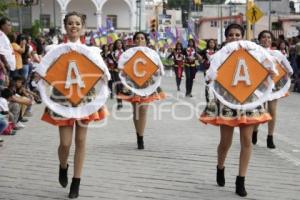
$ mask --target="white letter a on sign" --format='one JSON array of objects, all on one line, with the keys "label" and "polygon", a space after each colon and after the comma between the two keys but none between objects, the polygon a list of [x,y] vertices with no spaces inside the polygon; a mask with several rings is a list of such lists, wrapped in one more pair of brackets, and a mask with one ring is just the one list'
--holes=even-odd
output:
[{"label": "white letter a on sign", "polygon": [[247,84],[246,85],[250,86],[251,84],[248,68],[246,63],[244,59],[239,59],[237,63],[237,64],[234,76],[232,83],[232,86],[236,86],[239,81],[243,81]]},{"label": "white letter a on sign", "polygon": [[[84,82],[82,80],[79,73],[78,67],[75,61],[70,61],[68,67],[67,76],[65,85],[65,89],[69,89],[72,83],[73,84],[77,84],[80,88],[84,88],[85,86]],[[72,78],[72,71],[74,72],[75,78]]]}]

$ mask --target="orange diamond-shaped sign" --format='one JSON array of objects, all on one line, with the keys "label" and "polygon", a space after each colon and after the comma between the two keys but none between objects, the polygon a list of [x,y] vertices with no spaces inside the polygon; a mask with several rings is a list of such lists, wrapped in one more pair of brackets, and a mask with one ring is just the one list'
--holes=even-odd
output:
[{"label": "orange diamond-shaped sign", "polygon": [[277,62],[276,64],[276,68],[278,71],[278,75],[273,77],[273,79],[272,77],[273,81],[275,84],[284,77],[287,73],[281,64]]},{"label": "orange diamond-shaped sign", "polygon": [[140,87],[142,87],[151,77],[158,69],[158,66],[147,56],[141,51],[137,51],[126,63],[123,70],[125,74],[129,76],[130,79]]},{"label": "orange diamond-shaped sign", "polygon": [[79,53],[75,51],[73,51],[63,54],[50,66],[44,79],[51,85],[67,98],[74,106],[78,105],[86,94],[92,89],[97,82],[103,75],[103,71],[84,55]]},{"label": "orange diamond-shaped sign", "polygon": [[231,54],[220,67],[218,71],[217,82],[225,88],[238,102],[243,103],[247,100],[249,96],[251,96],[260,84],[266,79],[268,75],[268,71],[250,54],[244,49],[239,49]]}]

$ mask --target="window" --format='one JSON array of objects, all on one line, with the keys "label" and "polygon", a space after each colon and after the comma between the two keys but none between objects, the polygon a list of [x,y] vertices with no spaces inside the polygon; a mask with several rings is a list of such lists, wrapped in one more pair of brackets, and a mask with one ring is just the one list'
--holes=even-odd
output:
[{"label": "window", "polygon": [[217,21],[211,21],[211,25],[209,26],[213,27],[217,27],[218,24]]},{"label": "window", "polygon": [[116,29],[118,27],[117,24],[117,15],[107,15],[107,19],[111,21],[112,22],[112,26]]},{"label": "window", "polygon": [[41,16],[40,14],[40,18],[41,24],[43,28],[50,28],[50,15],[46,14],[42,14]]},{"label": "window", "polygon": [[282,23],[280,22],[272,22],[272,30],[282,30],[283,28],[282,27]]},{"label": "window", "polygon": [[223,23],[224,27],[227,27],[229,25],[229,21],[226,21],[226,19]]}]

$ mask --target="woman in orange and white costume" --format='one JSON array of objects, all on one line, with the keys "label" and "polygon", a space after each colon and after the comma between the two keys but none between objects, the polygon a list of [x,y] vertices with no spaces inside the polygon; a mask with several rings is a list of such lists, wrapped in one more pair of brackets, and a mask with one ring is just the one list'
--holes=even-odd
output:
[{"label": "woman in orange and white costume", "polygon": [[[58,148],[58,155],[60,164],[59,167],[59,182],[62,187],[66,187],[68,183],[68,159],[73,136],[74,128],[75,130],[75,144],[74,167],[74,172],[69,194],[69,198],[77,198],[79,194],[79,188],[85,155],[85,151],[87,130],[89,122],[100,120],[104,118],[107,112],[103,105],[98,111],[80,118],[64,117],[64,113],[60,111],[61,115],[49,108],[52,106],[46,103],[47,107],[42,117],[42,120],[59,127],[60,140],[60,144]],[[100,55],[100,49],[93,47],[87,47],[80,42],[80,36],[83,31],[85,23],[85,19],[82,14],[75,12],[69,12],[64,19],[64,24],[67,36],[67,43],[65,44],[55,46],[51,48],[48,54],[59,54],[57,49],[64,46],[61,45],[81,45],[80,48],[87,48],[88,52],[87,54],[92,54],[93,59],[101,63],[101,67],[103,72],[103,77],[101,80],[104,84],[105,88],[107,88],[107,82],[110,78],[110,75],[106,66]],[[67,110],[73,109],[74,108],[70,102],[54,88],[50,98],[56,104],[57,104]],[[96,89],[92,88],[83,99],[77,107],[82,106],[94,101],[96,97]],[[38,67],[37,72],[41,75],[43,75],[42,67]],[[45,101],[45,92],[41,92],[44,103]],[[49,62],[46,60],[42,60],[41,64]],[[108,95],[108,88],[105,93]],[[69,112],[65,112],[66,116]],[[47,53],[44,57],[47,58]],[[82,115],[83,111],[79,114]]]},{"label": "woman in orange and white costume", "polygon": [[[120,74],[120,78],[124,86],[122,91],[118,94],[118,98],[132,103],[133,109],[133,120],[136,131],[137,139],[137,145],[138,149],[144,149],[144,141],[143,139],[146,122],[148,106],[149,103],[156,100],[160,100],[165,98],[165,95],[161,89],[158,86],[155,91],[144,95],[140,95],[135,92],[139,90],[138,88],[130,87],[126,82],[126,77],[122,71],[123,68],[129,54],[126,54],[131,52],[132,48],[122,54],[119,60],[119,66],[118,66],[121,70]],[[141,49],[147,47],[147,35],[143,32],[136,32],[133,38],[136,47],[141,47]],[[159,68],[156,74],[164,75],[164,69],[158,54],[153,50],[148,48],[141,51],[145,50],[147,52],[143,52],[154,58],[156,63]],[[152,84],[153,80],[149,80],[151,81],[147,81],[147,84]],[[161,81],[158,81],[154,83],[159,85]]]},{"label": "woman in orange and white costume", "polygon": [[[278,81],[276,82],[271,95],[268,102],[267,103],[267,109],[270,114],[272,118],[272,120],[268,121],[268,133],[266,141],[267,141],[267,147],[271,149],[277,148],[276,147],[273,140],[273,136],[275,128],[276,119],[277,99],[278,99],[287,95],[291,84],[291,82],[290,78],[293,73],[293,70],[289,62],[286,57],[286,55],[284,55],[278,50],[272,50],[271,48],[273,40],[274,42],[274,38],[273,33],[267,30],[263,30],[265,31],[260,32],[258,36],[258,39],[261,45],[268,50],[268,51],[274,58],[274,62],[280,63],[286,73],[286,75]],[[256,145],[257,141],[258,126],[256,126],[253,132],[252,139],[252,143]]]},{"label": "woman in orange and white costume", "polygon": [[[239,159],[239,169],[235,184],[236,184],[236,194],[243,197],[248,195],[245,186],[245,178],[252,151],[252,146],[251,142],[252,134],[255,125],[266,122],[272,118],[270,116],[262,106],[263,100],[259,101],[255,104],[252,104],[256,107],[252,109],[243,107],[238,105],[236,106],[236,110],[225,105],[226,101],[224,101],[225,97],[230,97],[227,91],[219,87],[218,90],[222,92],[224,97],[221,102],[221,97],[211,99],[200,117],[200,121],[206,124],[210,124],[220,126],[220,142],[217,149],[217,167],[216,180],[218,185],[222,187],[225,186],[225,162],[227,155],[232,143],[234,127],[238,127],[240,131],[240,143],[241,147]],[[218,70],[218,66],[222,65],[229,56],[229,52],[233,52],[241,48],[247,48],[252,51],[252,55],[255,54],[260,58],[261,62],[268,60],[268,70],[271,73],[276,73],[275,65],[271,62],[271,58],[267,52],[265,52],[263,48],[248,41],[242,41],[244,34],[244,30],[242,26],[238,24],[231,24],[225,29],[226,45],[212,56],[211,64],[206,76],[207,81],[210,81],[210,90],[212,85],[212,84],[216,78]],[[271,79],[268,79],[268,86],[265,91],[269,94],[272,88],[272,83]],[[264,95],[264,101],[268,96],[269,95]],[[217,97],[218,95],[215,91],[214,94]],[[249,97],[248,99],[254,99],[254,97]],[[267,65],[263,67],[267,68]],[[231,107],[235,107],[232,104]]]}]

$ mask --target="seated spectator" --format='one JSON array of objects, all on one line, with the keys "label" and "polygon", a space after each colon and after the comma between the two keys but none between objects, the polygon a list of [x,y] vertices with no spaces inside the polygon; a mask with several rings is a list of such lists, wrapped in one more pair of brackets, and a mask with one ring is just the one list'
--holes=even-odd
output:
[{"label": "seated spectator", "polygon": [[33,95],[34,97],[35,102],[38,104],[42,103],[42,102],[38,88],[37,84],[40,79],[40,77],[37,73],[33,72],[30,77],[29,86],[30,91],[35,94]]},{"label": "seated spectator", "polygon": [[9,111],[8,100],[11,99],[12,95],[12,93],[6,88],[1,91],[0,104],[0,134],[7,135],[15,135],[15,130],[13,130],[15,127],[15,125],[13,121],[13,114]]},{"label": "seated spectator", "polygon": [[21,128],[26,126],[21,123],[26,121],[24,118],[27,107],[32,105],[32,101],[31,99],[24,96],[22,96],[16,93],[16,85],[14,80],[13,80],[10,82],[9,89],[12,93],[13,94],[11,99],[9,101],[9,109],[13,114],[14,118],[14,122],[16,125],[18,129],[18,127]]},{"label": "seated spectator", "polygon": [[[5,134],[3,134],[8,125],[8,123],[6,119],[4,119],[6,118],[1,115],[3,114],[0,114],[0,135]],[[4,140],[1,138],[0,139],[0,147],[1,145]]]},{"label": "seated spectator", "polygon": [[1,147],[4,141],[0,136],[0,147]]}]

